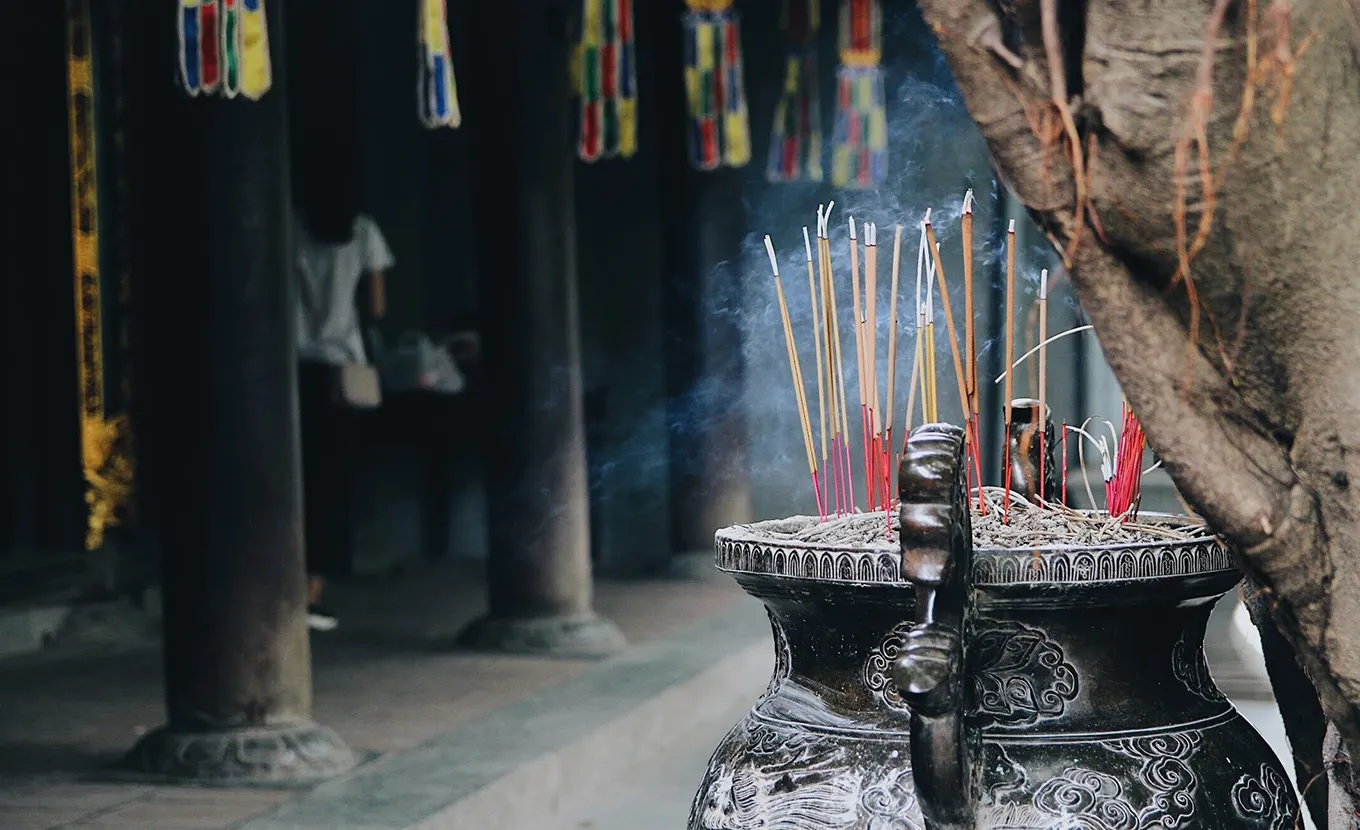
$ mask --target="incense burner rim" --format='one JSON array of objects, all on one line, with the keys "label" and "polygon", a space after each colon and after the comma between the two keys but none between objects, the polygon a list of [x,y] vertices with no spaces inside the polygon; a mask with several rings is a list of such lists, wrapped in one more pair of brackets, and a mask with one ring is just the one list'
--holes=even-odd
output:
[{"label": "incense burner rim", "polygon": [[[1225,575],[1238,573],[1231,548],[1218,535],[1176,540],[1162,539],[1101,545],[1077,545],[974,549],[972,581],[976,587],[1069,585],[1076,586],[1119,584],[1209,575]],[[805,581],[867,584],[910,585],[901,571],[901,548],[891,544],[832,544],[758,536],[750,532],[753,523],[724,528],[715,534],[715,564],[719,570],[732,574],[745,573]],[[1147,518],[1178,520],[1187,517],[1148,513]],[[1202,526],[1187,520],[1190,526]]]},{"label": "incense burner rim", "polygon": [[[799,519],[814,519],[812,516],[797,515],[778,519],[768,519],[731,525],[715,531],[715,541],[725,540],[741,543],[832,552],[881,553],[899,551],[899,545],[886,542],[869,545],[831,544],[765,536],[744,532],[763,525]],[[1225,544],[1216,534],[1178,539],[1152,539],[1142,542],[1125,542],[1097,545],[1045,545],[1016,547],[974,546],[974,552],[997,553],[1132,549],[1214,541]],[[1208,531],[1207,523],[1185,515],[1141,510],[1138,518],[1159,520],[1171,528],[1179,530],[1202,529]],[[1068,508],[1070,511],[1094,518],[1109,518],[1101,511]]]}]

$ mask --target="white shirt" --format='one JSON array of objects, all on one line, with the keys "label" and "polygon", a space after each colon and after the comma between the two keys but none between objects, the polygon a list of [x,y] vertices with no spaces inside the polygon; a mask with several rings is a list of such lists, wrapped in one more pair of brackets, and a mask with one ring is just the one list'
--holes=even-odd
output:
[{"label": "white shirt", "polygon": [[297,342],[299,358],[335,365],[367,364],[356,303],[356,293],[363,273],[389,269],[394,263],[394,258],[380,230],[371,217],[361,214],[356,217],[352,239],[341,245],[320,243],[313,239],[300,222],[294,224],[297,301]]}]

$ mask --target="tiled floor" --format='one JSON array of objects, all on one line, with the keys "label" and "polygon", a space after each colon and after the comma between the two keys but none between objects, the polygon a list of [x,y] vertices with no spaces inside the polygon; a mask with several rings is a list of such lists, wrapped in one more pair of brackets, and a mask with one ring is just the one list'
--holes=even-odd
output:
[{"label": "tiled floor", "polygon": [[[286,790],[211,790],[98,783],[99,768],[114,760],[163,717],[159,657],[155,649],[58,659],[28,659],[0,662],[0,830],[110,829],[223,830],[260,814],[300,793]],[[314,637],[315,717],[338,731],[357,752],[390,753],[408,749],[464,721],[544,687],[565,680],[592,665],[585,661],[478,655],[458,651],[449,644],[453,635],[484,609],[483,589],[473,570],[448,568],[420,572],[389,582],[334,586],[327,599],[343,621],[339,631]],[[633,643],[644,642],[725,609],[743,596],[729,581],[689,582],[669,580],[598,584],[596,609],[618,623]]]}]

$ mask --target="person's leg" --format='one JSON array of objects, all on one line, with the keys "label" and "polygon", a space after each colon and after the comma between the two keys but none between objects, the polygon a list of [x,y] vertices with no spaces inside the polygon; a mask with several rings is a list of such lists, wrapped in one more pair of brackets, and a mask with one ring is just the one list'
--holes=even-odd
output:
[{"label": "person's leg", "polygon": [[334,370],[323,364],[304,362],[299,365],[299,413],[304,499],[304,534],[308,580],[309,625],[315,630],[331,630],[337,625],[334,616],[321,609],[319,603],[324,584],[324,574],[329,538],[327,492],[331,484],[327,480],[326,458],[330,450],[327,439],[329,412],[334,406],[333,397]]}]

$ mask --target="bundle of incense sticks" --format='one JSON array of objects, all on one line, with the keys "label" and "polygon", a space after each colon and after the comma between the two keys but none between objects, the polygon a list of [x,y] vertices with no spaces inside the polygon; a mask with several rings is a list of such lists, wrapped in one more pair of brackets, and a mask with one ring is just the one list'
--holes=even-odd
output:
[{"label": "bundle of incense sticks", "polygon": [[1126,402],[1122,406],[1123,412],[1122,427],[1117,447],[1112,478],[1106,482],[1106,492],[1107,510],[1111,516],[1122,517],[1126,520],[1136,517],[1138,502],[1141,494],[1142,456],[1146,441],[1141,425]]},{"label": "bundle of incense sticks", "polygon": [[[972,409],[968,395],[967,373],[959,349],[959,340],[953,317],[947,279],[934,229],[928,211],[924,223],[927,240],[935,266],[944,314],[957,387],[960,399],[960,407],[966,430],[966,446],[971,447],[966,458],[970,484],[975,480],[981,485],[981,471],[976,434],[973,428]],[[985,512],[986,504],[979,487],[979,512]],[[964,204],[971,204],[970,190]],[[971,222],[971,211],[963,215]],[[965,252],[965,261],[970,261],[969,252]]]},{"label": "bundle of incense sticks", "polygon": [[794,335],[780,278],[777,259],[770,236],[766,235],[764,240],[774,279],[795,393],[807,458],[820,518],[824,520],[826,515],[826,509],[816,462],[806,393]]},{"label": "bundle of incense sticks", "polygon": [[[811,379],[805,381],[795,333],[771,237],[764,237],[776,291],[806,456],[820,519],[859,511],[854,482],[844,351],[853,346],[856,363],[866,508],[888,511],[890,529],[896,456],[893,441],[900,277],[901,225],[895,228],[885,368],[879,365],[878,225],[847,217],[852,343],[842,342],[837,275],[829,233],[833,203],[818,207],[815,253],[808,227],[803,227],[817,396],[817,417],[814,424],[809,400]],[[956,326],[941,250],[928,209],[920,226],[915,294],[916,319],[905,424],[908,433],[919,411],[922,422],[940,420],[936,361],[935,292],[938,288],[966,438],[968,488],[979,491],[978,511],[984,513],[980,408],[973,294],[973,195],[966,192],[961,213],[965,321],[961,333]],[[1008,484],[1014,372],[1027,358],[1038,354],[1037,389],[1040,442],[1044,441],[1047,419],[1047,346],[1054,340],[1092,328],[1084,324],[1048,337],[1048,271],[1042,271],[1035,306],[1039,344],[1014,361],[1016,223],[1012,219],[1007,230],[1005,348],[1007,369],[994,382],[1005,380],[1002,480]],[[1101,442],[1108,508],[1114,516],[1136,515],[1141,483],[1141,456],[1145,441],[1137,419],[1127,407],[1115,460]],[[1063,464],[1061,503],[1067,503],[1067,432],[1093,440],[1084,429],[1063,424],[1060,441]],[[1009,519],[1009,487],[1002,502],[1002,521]],[[879,394],[886,374],[886,398]],[[1041,502],[1048,497],[1039,481]]]},{"label": "bundle of incense sticks", "polygon": [[822,518],[833,512],[837,515],[844,513],[847,505],[843,469],[844,457],[840,447],[841,422],[837,391],[837,355],[833,340],[833,321],[830,309],[828,261],[829,251],[826,235],[825,219],[834,205],[818,206],[816,230],[816,269],[806,227],[803,227],[811,304],[811,317],[817,364],[820,446],[823,475],[829,474],[826,485],[828,492],[822,506]]},{"label": "bundle of incense sticks", "polygon": [[[888,416],[885,422],[880,391],[878,357],[878,229],[875,223],[864,223],[857,232],[855,220],[851,216],[848,221],[850,244],[854,328],[862,421],[862,446],[867,502],[870,509],[890,510],[892,503],[890,440],[896,340],[896,287],[899,283],[900,228],[895,249],[892,278],[894,287],[890,316],[888,379]],[[863,238],[863,278],[861,282],[859,240]]]}]

